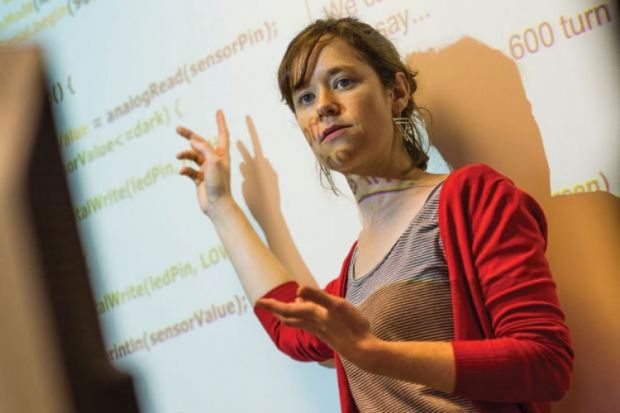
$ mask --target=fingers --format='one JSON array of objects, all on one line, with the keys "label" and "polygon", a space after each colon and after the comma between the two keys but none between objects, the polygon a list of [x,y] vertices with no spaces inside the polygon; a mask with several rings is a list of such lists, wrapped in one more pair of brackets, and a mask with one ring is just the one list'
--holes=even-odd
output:
[{"label": "fingers", "polygon": [[[228,163],[228,150],[229,134],[223,112],[219,109],[216,114],[219,137],[219,144],[218,148],[214,148],[209,142],[190,129],[179,125],[176,129],[177,134],[183,137],[189,141],[191,149],[180,152],[175,157],[180,160],[188,160],[193,161],[196,165],[202,169],[207,160],[214,161],[222,160]],[[184,166],[179,171],[180,174],[188,177],[198,184],[204,180],[204,175],[203,171]]]},{"label": "fingers", "polygon": [[223,155],[228,154],[229,148],[229,132],[224,115],[223,111],[221,109],[216,112],[216,118],[218,130],[219,139],[218,148],[218,154]]},{"label": "fingers", "polygon": [[285,316],[291,316],[292,312],[291,305],[292,304],[283,302],[273,299],[261,298],[256,302],[256,306],[263,308],[274,313],[278,315]]},{"label": "fingers", "polygon": [[252,160],[251,156],[247,148],[242,141],[238,140],[236,143],[238,149],[241,154],[243,159],[245,163],[250,163]]},{"label": "fingers", "polygon": [[200,154],[193,150],[187,150],[177,154],[176,157],[179,160],[188,160],[192,161],[197,164],[196,165],[200,166],[204,162],[204,158]]},{"label": "fingers", "polygon": [[262,147],[261,146],[257,132],[252,119],[248,114],[246,117],[246,122],[252,143],[254,153],[256,157],[263,157]]},{"label": "fingers", "polygon": [[[209,142],[196,133],[190,129],[179,125],[176,129],[176,133],[188,140],[193,150],[197,152],[206,158],[207,154],[214,151],[213,147],[209,143]],[[203,160],[204,163],[204,157]]]},{"label": "fingers", "polygon": [[[209,142],[190,129],[179,125],[176,129],[177,134],[183,137],[189,141],[193,149],[201,153],[206,156],[208,152],[212,151],[218,155],[227,157],[229,150],[229,133],[224,114],[222,110],[218,110],[216,113],[216,120],[217,124],[219,141],[218,144],[218,148],[213,148],[209,143]],[[193,158],[187,157],[186,159],[194,160]]]},{"label": "fingers", "polygon": [[340,299],[327,293],[320,289],[306,286],[300,286],[297,293],[298,297],[294,303],[286,303],[272,299],[261,299],[256,302],[256,305],[282,316],[287,317],[299,317],[305,314],[313,313],[318,315],[318,311],[324,310],[326,311],[338,304]]},{"label": "fingers", "polygon": [[203,158],[203,161],[211,156],[217,156],[216,151],[208,141],[196,139],[192,138],[190,141],[190,145],[194,151],[198,152]]},{"label": "fingers", "polygon": [[256,302],[256,306],[260,307],[272,312],[277,315],[286,318],[317,319],[320,315],[321,309],[312,303],[306,302],[285,303],[274,299],[260,299]]},{"label": "fingers", "polygon": [[182,126],[178,126],[176,129],[177,134],[189,140],[195,139],[204,141],[206,140],[199,135],[194,132],[190,129]]},{"label": "fingers", "polygon": [[197,185],[204,180],[203,172],[197,171],[189,167],[182,167],[179,171],[180,176],[181,175],[186,176],[191,179]]},{"label": "fingers", "polygon": [[331,309],[338,304],[338,298],[329,294],[322,290],[317,288],[306,286],[300,286],[297,292],[297,295],[304,300],[312,302],[321,306],[327,309]]}]

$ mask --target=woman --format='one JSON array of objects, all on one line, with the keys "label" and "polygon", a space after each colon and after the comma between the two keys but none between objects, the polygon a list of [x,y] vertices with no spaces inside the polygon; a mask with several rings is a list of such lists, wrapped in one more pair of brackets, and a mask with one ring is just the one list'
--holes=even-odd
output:
[{"label": "woman", "polygon": [[278,227],[261,222],[274,253],[264,246],[231,196],[229,176],[228,133],[223,113],[217,114],[220,143],[216,149],[187,128],[179,128],[177,133],[190,140],[191,148],[177,157],[195,161],[199,169],[185,167],[180,172],[196,182],[201,208],[212,220],[263,326],[280,349],[296,359],[322,361],[335,358],[343,412],[360,411],[402,412],[410,411],[550,412],[549,401],[560,399],[567,390],[572,364],[570,341],[544,255],[546,230],[544,216],[535,201],[486,165],[469,166],[444,176],[425,172],[427,158],[417,140],[413,94],[416,88],[414,76],[401,61],[393,45],[369,26],[354,19],[316,21],[301,32],[290,44],[279,69],[279,86],[330,183],[330,170],[344,174],[357,200],[363,228],[344,263],[339,277],[321,290],[311,285],[298,287],[295,274],[304,270],[290,248],[285,248],[270,235]]}]

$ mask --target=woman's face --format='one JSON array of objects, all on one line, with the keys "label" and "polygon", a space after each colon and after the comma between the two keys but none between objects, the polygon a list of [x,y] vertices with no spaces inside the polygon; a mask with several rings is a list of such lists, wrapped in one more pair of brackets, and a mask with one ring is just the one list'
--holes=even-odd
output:
[{"label": "woman's face", "polygon": [[394,90],[389,90],[383,86],[373,68],[361,59],[347,42],[336,37],[323,47],[315,58],[311,55],[308,80],[292,94],[297,120],[317,157],[331,169],[346,174],[374,176],[391,175],[390,171],[394,168],[394,156],[402,157],[402,144],[394,138],[394,129],[391,117],[402,110],[394,98]]}]

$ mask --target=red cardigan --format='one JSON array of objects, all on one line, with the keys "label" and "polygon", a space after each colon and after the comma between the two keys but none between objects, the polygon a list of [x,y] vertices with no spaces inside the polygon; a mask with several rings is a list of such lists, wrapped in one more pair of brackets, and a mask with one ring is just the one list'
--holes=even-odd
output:
[{"label": "red cardigan", "polygon": [[[544,253],[546,246],[546,222],[542,211],[533,198],[515,187],[511,181],[486,165],[471,165],[452,172],[444,183],[439,199],[439,228],[448,267],[453,308],[454,336],[453,346],[456,366],[455,394],[473,401],[479,412],[550,412],[550,401],[560,399],[567,391],[572,370],[573,355],[569,334],[556,294],[555,288]],[[321,361],[335,357],[342,413],[357,412],[340,359],[329,346],[304,330],[283,325],[268,311],[255,307],[258,318],[279,349],[295,359],[305,361]],[[345,297],[347,270],[351,256],[351,251],[343,263],[340,276],[325,287],[325,291],[340,297]],[[297,283],[290,282],[274,288],[265,296],[288,302],[295,300]]]}]

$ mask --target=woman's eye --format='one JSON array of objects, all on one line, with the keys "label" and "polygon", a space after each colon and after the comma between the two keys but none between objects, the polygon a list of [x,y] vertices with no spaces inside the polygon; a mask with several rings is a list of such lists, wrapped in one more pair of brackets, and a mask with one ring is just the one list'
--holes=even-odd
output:
[{"label": "woman's eye", "polygon": [[351,79],[347,78],[339,78],[335,83],[335,87],[338,88],[346,88],[352,85],[353,83],[353,81]]},{"label": "woman's eye", "polygon": [[305,94],[301,94],[298,98],[298,102],[301,104],[306,104],[310,103],[313,99],[313,97],[314,97],[312,93],[303,93]]}]

